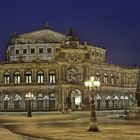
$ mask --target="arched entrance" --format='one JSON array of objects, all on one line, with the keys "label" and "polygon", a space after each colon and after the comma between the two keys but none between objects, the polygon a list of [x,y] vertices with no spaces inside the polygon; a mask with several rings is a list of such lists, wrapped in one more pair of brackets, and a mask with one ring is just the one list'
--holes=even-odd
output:
[{"label": "arched entrance", "polygon": [[81,109],[82,101],[82,95],[81,91],[80,91],[76,89],[77,90],[73,90],[71,93],[71,108],[74,109]]},{"label": "arched entrance", "polygon": [[44,97],[45,109],[46,110],[50,109],[49,108],[49,95],[45,95]]},{"label": "arched entrance", "polygon": [[96,100],[97,98],[97,109],[100,109],[101,107],[101,96],[97,95]]},{"label": "arched entrance", "polygon": [[20,98],[19,94],[16,94],[14,98],[14,108],[15,110],[19,110],[20,108],[20,104],[21,96]]},{"label": "arched entrance", "polygon": [[50,94],[49,101],[49,110],[56,110],[55,103],[56,105],[56,98],[55,94],[51,93],[53,94]]},{"label": "arched entrance", "polygon": [[37,101],[36,99],[37,103],[37,110],[43,110],[43,94],[41,93],[39,93],[37,97]]},{"label": "arched entrance", "polygon": [[4,101],[3,108],[4,110],[8,110],[8,106],[9,98],[7,94],[4,96],[3,103]]},{"label": "arched entrance", "polygon": [[105,108],[108,109],[110,108],[110,100],[111,100],[110,96],[107,96],[105,99]]},{"label": "arched entrance", "polygon": [[123,108],[124,108],[124,96],[121,96],[120,99],[120,107]]},{"label": "arched entrance", "polygon": [[113,99],[113,109],[117,109],[119,104],[119,100],[118,96],[115,96]]},{"label": "arched entrance", "polygon": [[124,99],[124,104],[126,108],[129,106],[129,100],[128,96],[125,96]]}]

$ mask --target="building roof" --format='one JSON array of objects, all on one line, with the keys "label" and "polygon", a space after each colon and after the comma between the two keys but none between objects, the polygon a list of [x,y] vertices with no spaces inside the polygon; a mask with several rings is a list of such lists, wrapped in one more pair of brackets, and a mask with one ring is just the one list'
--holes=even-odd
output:
[{"label": "building roof", "polygon": [[15,35],[14,33],[14,35],[10,41],[9,43],[15,44],[19,44],[34,43],[46,43],[44,42],[49,43],[49,42],[52,43],[60,43],[64,41],[66,37],[67,36],[63,34],[55,31],[49,28],[46,28],[36,31],[31,32],[19,35]]}]

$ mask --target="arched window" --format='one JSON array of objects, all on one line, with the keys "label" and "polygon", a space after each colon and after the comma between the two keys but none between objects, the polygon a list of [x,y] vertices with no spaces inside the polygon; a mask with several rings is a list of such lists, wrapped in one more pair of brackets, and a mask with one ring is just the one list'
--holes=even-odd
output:
[{"label": "arched window", "polygon": [[129,104],[129,100],[128,96],[126,96],[124,98],[125,102],[125,106],[126,108]]},{"label": "arched window", "polygon": [[14,100],[21,100],[21,98],[19,94],[15,94]]},{"label": "arched window", "polygon": [[29,71],[27,72],[26,73],[26,83],[31,83],[32,81],[32,75],[30,71]]},{"label": "arched window", "polygon": [[97,95],[96,98],[97,100],[101,100],[101,96]]},{"label": "arched window", "polygon": [[118,96],[116,96],[112,99],[115,100],[119,100]]},{"label": "arched window", "polygon": [[5,95],[3,100],[9,100],[9,96],[7,94]]},{"label": "arched window", "polygon": [[43,83],[43,81],[44,75],[42,71],[38,71],[37,74],[37,83]]},{"label": "arched window", "polygon": [[113,74],[110,75],[111,79],[111,85],[114,85],[114,78]]},{"label": "arched window", "polygon": [[96,76],[96,80],[100,80],[100,75],[97,71]]},{"label": "arched window", "polygon": [[38,96],[38,98],[43,98],[43,94],[41,93],[39,93]]},{"label": "arched window", "polygon": [[113,101],[113,108],[117,108],[119,104],[119,100],[118,96],[114,96]]},{"label": "arched window", "polygon": [[116,83],[118,86],[119,82],[119,76],[117,74],[116,79]]},{"label": "arched window", "polygon": [[105,104],[107,109],[111,108],[110,107],[110,103],[111,97],[109,96],[108,95],[105,99]]},{"label": "arched window", "polygon": [[101,105],[101,96],[97,95],[96,97],[97,101],[97,109],[100,109]]},{"label": "arched window", "polygon": [[9,84],[10,77],[8,72],[7,71],[4,75],[4,84]]},{"label": "arched window", "polygon": [[124,107],[124,96],[121,96],[120,99],[121,107]]},{"label": "arched window", "polygon": [[56,82],[56,75],[55,71],[50,71],[49,76],[49,83],[51,84],[55,84]]},{"label": "arched window", "polygon": [[108,82],[108,77],[106,73],[104,75],[104,83],[107,84]]},{"label": "arched window", "polygon": [[20,73],[19,72],[15,72],[14,76],[14,80],[15,84],[20,84]]}]

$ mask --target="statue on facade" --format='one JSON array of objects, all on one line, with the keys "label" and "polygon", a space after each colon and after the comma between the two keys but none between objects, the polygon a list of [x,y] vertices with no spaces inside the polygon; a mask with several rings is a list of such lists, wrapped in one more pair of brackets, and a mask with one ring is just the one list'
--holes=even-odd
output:
[{"label": "statue on facade", "polygon": [[67,35],[67,39],[70,41],[78,41],[79,40],[77,35],[71,27],[70,27],[66,30],[68,30]]}]

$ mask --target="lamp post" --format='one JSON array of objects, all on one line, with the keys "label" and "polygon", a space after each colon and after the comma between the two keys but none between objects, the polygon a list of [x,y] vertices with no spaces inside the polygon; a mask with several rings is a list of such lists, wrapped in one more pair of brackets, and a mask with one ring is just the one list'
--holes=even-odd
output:
[{"label": "lamp post", "polygon": [[94,95],[93,91],[96,90],[98,90],[100,86],[100,81],[96,80],[95,79],[92,75],[90,79],[91,80],[85,81],[85,86],[90,90],[92,90],[92,94],[91,107],[91,114],[89,126],[89,130],[88,131],[98,132],[99,131],[97,123],[96,114],[95,110],[96,112],[96,110],[94,102]]},{"label": "lamp post", "polygon": [[33,94],[29,92],[29,93],[26,94],[26,98],[28,99],[28,110],[27,117],[32,117],[31,106],[31,99],[35,96]]}]

